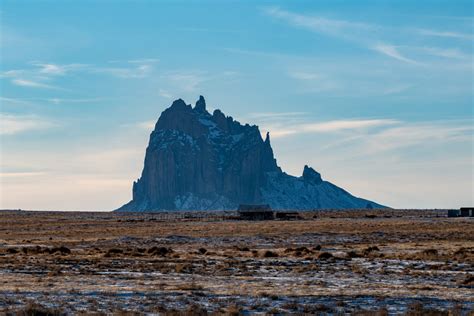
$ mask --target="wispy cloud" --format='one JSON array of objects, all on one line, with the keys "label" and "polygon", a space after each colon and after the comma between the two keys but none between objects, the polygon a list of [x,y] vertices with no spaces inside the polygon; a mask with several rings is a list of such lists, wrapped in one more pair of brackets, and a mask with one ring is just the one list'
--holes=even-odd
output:
[{"label": "wispy cloud", "polygon": [[335,132],[345,130],[355,130],[371,128],[376,127],[393,125],[399,123],[399,120],[389,119],[366,119],[364,120],[337,120],[319,123],[310,124],[306,124],[302,126],[302,131],[313,132]]},{"label": "wispy cloud", "polygon": [[203,87],[200,86],[206,82],[225,79],[228,80],[235,79],[239,74],[238,72],[229,70],[218,73],[211,73],[207,71],[197,70],[179,70],[173,71],[167,73],[162,76],[172,87],[170,90],[177,94],[184,92],[195,92]]},{"label": "wispy cloud", "polygon": [[40,74],[51,76],[61,75],[65,75],[67,72],[80,70],[88,67],[88,65],[84,64],[62,64],[46,63],[42,63],[34,62],[31,64],[39,68],[34,70]]},{"label": "wispy cloud", "polygon": [[445,58],[462,59],[468,59],[473,57],[462,52],[458,49],[447,49],[432,47],[421,47],[417,48],[413,48],[424,52],[431,55]]},{"label": "wispy cloud", "polygon": [[10,81],[15,85],[25,87],[39,88],[48,89],[57,89],[59,88],[48,84],[43,83],[30,80],[22,79],[14,79]]},{"label": "wispy cloud", "polygon": [[11,135],[20,133],[32,130],[38,130],[50,128],[55,126],[55,124],[49,120],[32,115],[17,115],[2,113],[0,113],[0,135]]},{"label": "wispy cloud", "polygon": [[149,130],[147,131],[152,131],[154,129],[156,122],[154,121],[145,121],[137,123],[137,126],[142,129]]},{"label": "wispy cloud", "polygon": [[7,103],[16,104],[33,105],[39,102],[43,103],[44,102],[56,104],[81,103],[93,103],[100,102],[111,98],[98,97],[92,98],[58,98],[54,97],[46,98],[18,98],[0,97],[0,101],[7,102]]},{"label": "wispy cloud", "polygon": [[271,7],[263,9],[267,15],[284,20],[294,26],[301,27],[312,31],[340,37],[344,37],[348,38],[356,32],[372,30],[376,27],[370,24],[340,20],[330,19],[322,17],[300,14],[280,9],[279,7]]},{"label": "wispy cloud", "polygon": [[255,113],[251,113],[247,116],[250,118],[263,119],[277,119],[284,118],[288,119],[290,117],[299,117],[303,116],[307,113],[305,112],[253,112]]},{"label": "wispy cloud", "polygon": [[415,61],[404,56],[399,52],[395,46],[388,44],[382,43],[378,43],[372,47],[375,51],[379,52],[385,55],[407,63],[417,64],[419,63]]},{"label": "wispy cloud", "polygon": [[14,104],[22,104],[27,105],[32,104],[27,100],[16,98],[12,98],[0,96],[0,100],[3,102]]},{"label": "wispy cloud", "polygon": [[145,64],[141,64],[131,68],[125,67],[103,68],[99,67],[91,68],[91,72],[98,73],[108,74],[120,78],[145,78],[150,74],[153,69],[151,65]]},{"label": "wispy cloud", "polygon": [[173,72],[166,76],[170,81],[174,83],[180,85],[181,89],[187,92],[192,92],[196,91],[199,85],[204,82],[208,80],[207,74],[200,72]]},{"label": "wispy cloud", "polygon": [[163,89],[159,89],[159,93],[158,94],[163,97],[169,99],[171,99],[172,98],[172,94],[167,91]]},{"label": "wispy cloud", "polygon": [[41,176],[45,174],[45,172],[0,172],[0,177],[5,178],[11,178],[26,177],[30,177]]},{"label": "wispy cloud", "polygon": [[472,140],[472,134],[474,131],[474,122],[472,121],[433,122],[404,123],[394,127],[382,130],[371,135],[367,135],[363,140],[365,144],[363,149],[368,153],[392,150],[404,147],[419,145],[424,146],[431,146],[439,144],[445,144],[457,141],[467,141]]},{"label": "wispy cloud", "polygon": [[332,90],[336,90],[340,88],[340,84],[335,81],[327,76],[320,73],[311,72],[307,71],[289,71],[288,74],[289,77],[300,81],[304,83],[306,91],[311,91],[312,93],[325,92]]},{"label": "wispy cloud", "polygon": [[290,73],[289,71],[289,76],[296,79],[303,80],[318,80],[323,78],[323,76],[317,73],[308,72],[300,71],[291,71]]},{"label": "wispy cloud", "polygon": [[473,40],[474,36],[471,34],[462,33],[449,31],[441,31],[425,29],[414,29],[421,35],[439,37],[451,38],[467,40]]},{"label": "wispy cloud", "polygon": [[275,138],[284,137],[294,135],[316,133],[335,133],[347,131],[366,130],[374,128],[390,126],[401,123],[397,120],[391,119],[368,119],[336,120],[321,122],[304,122],[300,116],[297,120],[289,120],[282,117],[278,116],[276,117],[269,117],[274,120],[261,120],[262,131],[270,131],[272,137]]},{"label": "wispy cloud", "polygon": [[264,9],[265,13],[271,16],[285,21],[291,25],[304,28],[313,32],[320,33],[356,43],[363,46],[400,61],[416,64],[417,63],[413,60],[401,55],[393,45],[389,44],[381,43],[378,34],[380,31],[381,27],[374,25],[363,23],[331,19],[315,16],[294,13],[289,11],[283,10],[277,7]]},{"label": "wispy cloud", "polygon": [[[313,15],[301,14],[285,10],[277,7],[264,8],[263,12],[267,15],[285,22],[292,26],[302,28],[309,31],[333,37],[359,45],[399,61],[416,65],[421,65],[421,63],[401,53],[399,47],[410,48],[406,46],[392,44],[388,37],[395,31],[398,33],[416,33],[423,36],[431,36],[471,40],[474,38],[472,34],[450,31],[439,31],[426,29],[408,28],[400,28],[396,29],[379,25],[344,20],[332,19]],[[451,48],[436,49],[434,48],[427,48],[423,52],[429,55],[450,58],[463,58],[467,56],[458,50]],[[299,79],[305,79],[301,75]]]},{"label": "wispy cloud", "polygon": [[224,51],[235,54],[253,56],[266,58],[270,57],[271,58],[284,58],[289,56],[287,55],[282,53],[272,52],[259,51],[253,50],[249,50],[238,48],[227,47],[222,49],[224,50]]},{"label": "wispy cloud", "polygon": [[47,63],[34,61],[29,63],[32,67],[23,69],[18,69],[8,70],[0,73],[0,78],[10,78],[13,85],[32,88],[56,89],[67,90],[51,84],[58,76],[65,76],[70,73],[95,74],[104,74],[124,79],[144,78],[149,76],[153,71],[153,65],[158,62],[158,59],[147,58],[126,61],[126,65],[118,67],[106,67],[95,65],[74,63],[68,64]]},{"label": "wispy cloud", "polygon": [[141,59],[136,59],[128,60],[129,63],[136,64],[151,64],[158,63],[160,60],[157,58],[139,58]]},{"label": "wispy cloud", "polygon": [[93,103],[103,101],[107,99],[105,98],[49,98],[45,99],[40,99],[51,103],[57,104],[70,103]]}]

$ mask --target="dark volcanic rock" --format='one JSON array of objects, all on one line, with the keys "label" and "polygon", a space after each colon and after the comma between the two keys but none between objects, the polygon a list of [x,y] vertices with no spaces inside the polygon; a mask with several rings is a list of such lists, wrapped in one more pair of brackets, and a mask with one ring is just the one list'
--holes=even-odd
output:
[{"label": "dark volcanic rock", "polygon": [[310,167],[305,166],[303,176],[298,178],[284,174],[277,165],[270,143],[269,133],[263,141],[258,126],[242,125],[231,117],[227,117],[219,110],[215,110],[212,115],[207,111],[204,99],[201,95],[194,108],[187,104],[181,99],[174,101],[172,105],[162,113],[150,137],[141,178],[133,183],[133,200],[118,210],[125,211],[144,211],[186,209],[204,210],[235,209],[238,204],[269,204],[274,208],[312,209],[317,208],[362,208],[368,205],[381,206],[372,202],[354,197],[345,191],[321,179],[321,175]]}]

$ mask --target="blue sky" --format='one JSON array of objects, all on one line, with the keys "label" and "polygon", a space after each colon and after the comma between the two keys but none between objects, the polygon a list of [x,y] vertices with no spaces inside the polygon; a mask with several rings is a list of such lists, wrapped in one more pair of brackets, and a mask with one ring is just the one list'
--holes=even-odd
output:
[{"label": "blue sky", "polygon": [[3,1],[0,5],[1,66],[0,73],[0,171],[1,177],[0,208],[75,210],[111,210],[131,199],[131,182],[140,175],[149,134],[160,113],[177,97],[194,104],[200,94],[205,95],[209,109],[217,108],[241,121],[260,125],[261,132],[270,131],[273,147],[280,166],[290,174],[300,175],[305,164],[311,165],[326,179],[357,195],[397,208],[457,207],[474,204],[473,63],[474,23],[472,1],[261,1],[105,1]]}]

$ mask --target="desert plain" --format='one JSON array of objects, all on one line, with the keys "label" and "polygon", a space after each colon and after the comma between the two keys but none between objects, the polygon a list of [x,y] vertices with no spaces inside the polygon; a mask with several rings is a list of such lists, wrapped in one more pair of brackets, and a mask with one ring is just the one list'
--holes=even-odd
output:
[{"label": "desert plain", "polygon": [[474,315],[474,218],[448,218],[445,210],[327,210],[301,212],[299,220],[248,221],[238,219],[235,212],[131,213],[0,211],[0,314],[88,314],[119,314],[124,315],[147,314],[178,315],[210,314],[249,315],[279,314],[382,315]]}]

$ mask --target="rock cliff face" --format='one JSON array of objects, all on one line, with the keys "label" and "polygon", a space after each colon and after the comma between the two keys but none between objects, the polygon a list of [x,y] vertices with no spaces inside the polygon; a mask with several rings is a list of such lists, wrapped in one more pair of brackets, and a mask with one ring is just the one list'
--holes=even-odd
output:
[{"label": "rock cliff face", "polygon": [[285,174],[278,166],[271,147],[269,133],[263,141],[258,126],[242,125],[231,117],[226,117],[220,110],[216,110],[211,114],[207,112],[205,99],[201,96],[193,108],[180,99],[173,102],[171,106],[162,113],[151,134],[141,177],[133,185],[133,199],[117,210],[123,211],[190,210],[211,210],[236,209],[239,204],[269,204],[275,209],[353,208],[381,207],[381,205],[355,197],[331,183],[322,180],[321,175],[310,167],[305,166],[302,177],[295,177]]}]

